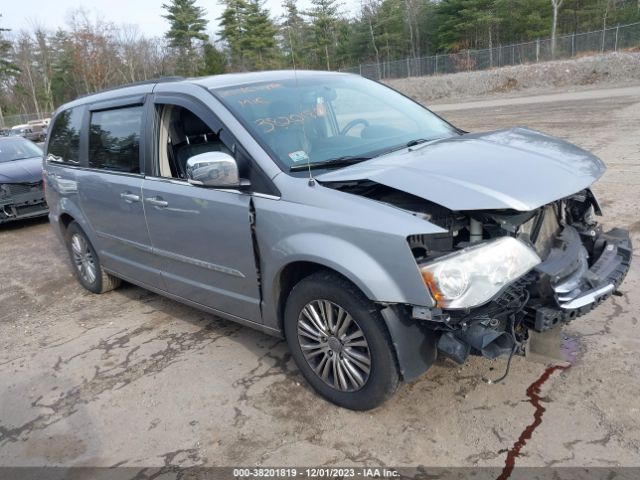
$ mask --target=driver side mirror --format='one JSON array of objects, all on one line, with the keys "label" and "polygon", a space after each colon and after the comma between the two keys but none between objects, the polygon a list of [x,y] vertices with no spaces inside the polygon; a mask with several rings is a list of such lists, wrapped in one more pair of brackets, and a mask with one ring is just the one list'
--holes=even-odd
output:
[{"label": "driver side mirror", "polygon": [[240,179],[236,160],[226,152],[207,152],[193,156],[186,161],[186,173],[187,181],[192,184],[202,186],[220,188],[238,188],[250,185],[248,180]]}]

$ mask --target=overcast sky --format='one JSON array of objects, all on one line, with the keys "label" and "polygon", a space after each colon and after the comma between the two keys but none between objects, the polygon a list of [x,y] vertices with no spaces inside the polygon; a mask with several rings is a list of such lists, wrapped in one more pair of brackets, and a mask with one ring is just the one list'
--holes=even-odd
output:
[{"label": "overcast sky", "polygon": [[[2,0],[0,7],[0,27],[12,29],[15,33],[21,29],[28,29],[35,22],[51,29],[55,29],[65,24],[70,11],[81,6],[105,20],[120,24],[137,24],[142,32],[149,36],[162,36],[168,28],[168,23],[160,16],[164,13],[161,5],[169,0],[27,0],[23,1],[13,0]],[[217,19],[223,11],[217,0],[198,0],[196,4],[206,9],[209,22],[209,33],[214,33],[217,29]],[[265,5],[271,12],[272,19],[284,13],[281,6],[282,0],[267,0]],[[343,0],[343,10],[348,14],[355,10],[360,0]],[[309,0],[297,0],[300,10],[307,8],[309,4]]]}]

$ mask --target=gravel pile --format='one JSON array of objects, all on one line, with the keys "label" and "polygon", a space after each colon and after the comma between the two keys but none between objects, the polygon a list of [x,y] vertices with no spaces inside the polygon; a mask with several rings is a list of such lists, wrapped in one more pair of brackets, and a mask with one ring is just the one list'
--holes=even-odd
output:
[{"label": "gravel pile", "polygon": [[385,81],[392,87],[419,101],[427,101],[448,98],[462,98],[527,89],[541,90],[554,87],[565,87],[607,84],[627,84],[640,82],[640,52],[618,52],[601,55],[587,56],[578,58],[480,71],[392,80]]}]

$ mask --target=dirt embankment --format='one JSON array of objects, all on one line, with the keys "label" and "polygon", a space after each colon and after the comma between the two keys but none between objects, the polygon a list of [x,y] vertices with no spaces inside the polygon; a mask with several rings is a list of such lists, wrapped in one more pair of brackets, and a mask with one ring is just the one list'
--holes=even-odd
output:
[{"label": "dirt embankment", "polygon": [[440,99],[461,99],[496,93],[502,93],[527,89],[537,93],[553,88],[562,87],[581,87],[593,85],[619,85],[640,84],[640,52],[618,52],[602,55],[598,55],[565,60],[471,72],[390,80],[386,83],[418,101],[424,102]]}]

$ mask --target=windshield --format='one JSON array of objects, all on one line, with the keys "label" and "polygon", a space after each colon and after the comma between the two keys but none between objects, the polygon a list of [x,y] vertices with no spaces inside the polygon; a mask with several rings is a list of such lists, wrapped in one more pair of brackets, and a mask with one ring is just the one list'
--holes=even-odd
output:
[{"label": "windshield", "polygon": [[0,163],[8,162],[27,158],[38,157],[42,157],[43,153],[41,149],[32,142],[21,138],[7,138],[0,141]]},{"label": "windshield", "polygon": [[357,76],[335,75],[320,75],[310,78],[306,74],[303,78],[272,82],[265,82],[213,89],[218,98],[238,117],[258,140],[285,169],[292,169],[310,163],[320,167],[332,161],[338,166],[337,160],[360,160],[370,158],[414,142],[428,141],[458,134],[456,129],[423,107],[391,89],[372,81]]}]

